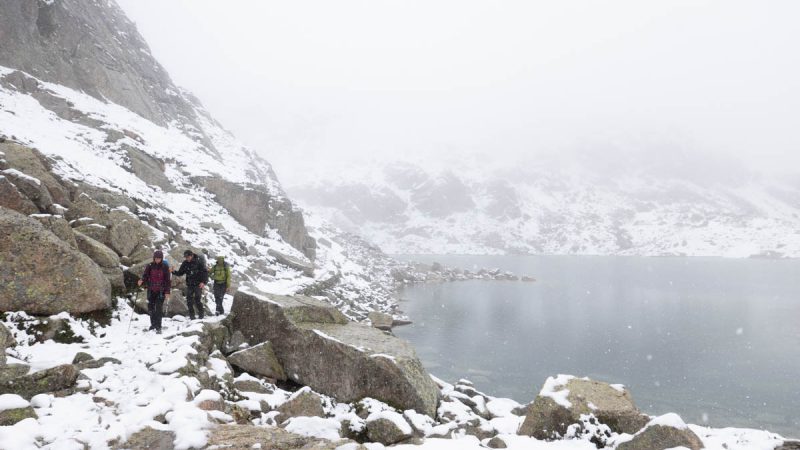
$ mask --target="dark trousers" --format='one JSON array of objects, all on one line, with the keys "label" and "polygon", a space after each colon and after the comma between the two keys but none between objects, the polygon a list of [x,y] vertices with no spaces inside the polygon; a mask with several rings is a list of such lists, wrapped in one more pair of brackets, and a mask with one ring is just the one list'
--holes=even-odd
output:
[{"label": "dark trousers", "polygon": [[163,307],[165,296],[163,292],[160,292],[148,290],[148,311],[150,318],[151,328],[154,329],[160,330],[162,325]]},{"label": "dark trousers", "polygon": [[219,315],[224,313],[223,303],[224,295],[227,289],[227,285],[223,283],[215,283],[213,289],[215,299],[216,307],[216,311]]},{"label": "dark trousers", "polygon": [[195,318],[195,306],[196,308],[200,319],[204,318],[204,309],[201,301],[201,297],[202,289],[198,286],[187,286],[186,299],[190,318]]}]

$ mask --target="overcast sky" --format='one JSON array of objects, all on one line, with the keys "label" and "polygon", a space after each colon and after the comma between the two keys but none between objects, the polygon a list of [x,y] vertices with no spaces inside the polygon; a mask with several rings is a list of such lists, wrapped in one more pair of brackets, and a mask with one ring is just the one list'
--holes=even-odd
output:
[{"label": "overcast sky", "polygon": [[655,152],[709,153],[763,167],[795,170],[800,161],[800,1],[672,0],[581,1],[293,0],[119,0],[176,82],[197,94],[215,116],[238,137],[273,161],[283,178],[307,166],[335,160],[432,154],[450,158],[477,152],[513,162],[543,153],[575,151],[597,156],[616,146],[645,155]]}]

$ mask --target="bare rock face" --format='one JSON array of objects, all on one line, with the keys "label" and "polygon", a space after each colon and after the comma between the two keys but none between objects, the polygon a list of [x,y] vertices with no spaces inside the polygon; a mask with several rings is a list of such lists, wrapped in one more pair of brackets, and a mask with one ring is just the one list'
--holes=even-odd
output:
[{"label": "bare rock face", "polygon": [[286,380],[287,376],[276,357],[271,343],[268,341],[249,348],[238,351],[228,356],[228,361],[233,365],[250,374],[269,378],[275,380]]},{"label": "bare rock face", "polygon": [[639,432],[635,434],[631,440],[620,444],[616,449],[623,450],[663,450],[680,447],[692,450],[698,450],[705,447],[699,437],[687,427],[679,417],[675,414],[668,414],[663,416],[655,418],[643,429]]},{"label": "bare rock face", "polygon": [[649,417],[641,413],[635,405],[628,391],[622,387],[587,379],[582,379],[562,375],[548,378],[543,388],[532,404],[518,434],[530,436],[544,440],[555,439],[564,436],[569,426],[580,422],[581,414],[592,414],[602,423],[607,425],[615,432],[634,434],[648,423]]},{"label": "bare rock face", "polygon": [[20,69],[46,81],[59,83],[101,99],[106,99],[121,105],[159,124],[165,124],[175,117],[195,118],[194,111],[182,96],[176,94],[181,91],[173,84],[165,70],[152,56],[147,45],[133,24],[115,2],[88,2],[80,0],[61,0],[50,2],[26,0],[8,0],[0,3],[0,40],[5,43],[0,50],[0,65]]},{"label": "bare rock face", "polygon": [[38,221],[5,208],[0,208],[0,311],[25,311],[31,314],[51,315],[62,312],[81,313],[110,308],[111,286],[101,270],[90,258],[71,247],[41,225]]},{"label": "bare rock face", "polygon": [[275,229],[284,240],[311,260],[315,260],[316,250],[316,242],[308,234],[302,214],[281,191],[272,193],[264,187],[256,185],[241,185],[219,178],[199,178],[194,180],[216,196],[216,200],[226,208],[236,220],[252,232],[259,235],[263,235],[268,224],[270,228]]},{"label": "bare rock face", "polygon": [[240,331],[251,345],[267,341],[272,343],[275,353],[289,378],[298,383],[306,385],[318,392],[332,396],[343,402],[352,402],[368,397],[383,401],[401,410],[412,409],[434,418],[439,399],[439,390],[422,366],[413,349],[407,342],[368,326],[351,322],[332,306],[313,298],[300,296],[255,295],[241,291],[236,293],[231,313],[231,331]]}]

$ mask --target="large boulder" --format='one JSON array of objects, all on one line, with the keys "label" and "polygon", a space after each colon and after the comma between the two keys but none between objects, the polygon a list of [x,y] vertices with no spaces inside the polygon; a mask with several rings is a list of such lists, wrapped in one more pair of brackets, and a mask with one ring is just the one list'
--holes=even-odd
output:
[{"label": "large boulder", "polygon": [[9,379],[3,380],[0,384],[0,394],[16,394],[26,399],[30,399],[34,396],[39,394],[59,391],[72,387],[75,383],[79,374],[78,368],[70,364],[67,364]]},{"label": "large boulder", "polygon": [[120,268],[120,260],[118,255],[111,249],[102,243],[80,232],[74,232],[74,236],[80,251],[85,254],[98,265],[103,268]]},{"label": "large boulder", "polygon": [[17,188],[20,192],[33,202],[41,212],[46,212],[50,211],[53,204],[53,200],[44,184],[38,179],[22,172],[16,169],[7,169],[2,171],[2,174],[8,178]]},{"label": "large boulder", "polygon": [[5,208],[0,208],[0,311],[24,311],[31,314],[52,315],[62,312],[81,313],[110,308],[111,286],[101,270],[90,258],[74,249],[43,226],[36,220]]},{"label": "large boulder", "polygon": [[152,242],[153,236],[150,227],[143,222],[138,218],[129,212],[121,209],[116,209],[109,212],[110,229],[108,245],[121,255],[130,256],[137,248],[144,247],[148,248],[146,254],[152,254]]},{"label": "large boulder", "polygon": [[635,434],[631,440],[620,444],[617,448],[619,450],[663,450],[675,448],[687,448],[691,450],[698,450],[705,447],[699,437],[693,432],[688,427],[677,414],[667,414],[656,418],[649,422],[644,429]]},{"label": "large boulder", "polygon": [[279,252],[273,249],[269,249],[268,254],[276,259],[277,262],[293,269],[300,271],[305,275],[309,277],[314,277],[314,264],[310,262]]},{"label": "large boulder", "polygon": [[120,265],[120,258],[115,252],[105,245],[75,230],[74,235],[80,251],[90,257],[96,264],[100,266],[103,273],[110,282],[113,292],[119,292],[123,291],[125,287],[123,271]]},{"label": "large boulder", "polygon": [[378,399],[402,410],[413,409],[434,418],[439,398],[439,390],[418,359],[413,349],[407,342],[366,325],[351,322],[333,306],[313,298],[300,296],[257,295],[240,291],[236,293],[230,317],[232,331],[240,331],[251,345],[270,341],[281,365],[293,381],[309,386],[318,392],[332,396],[343,402],[357,401],[366,397]]},{"label": "large boulder", "polygon": [[78,247],[73,230],[63,216],[47,214],[33,214],[31,217],[37,220],[46,228],[73,248],[78,250]]},{"label": "large boulder", "polygon": [[97,223],[104,226],[110,225],[108,214],[109,209],[94,200],[87,193],[81,193],[69,208],[65,216],[67,220],[72,221],[84,218],[91,218]]},{"label": "large boulder", "polygon": [[26,215],[39,213],[39,209],[31,200],[21,193],[15,185],[4,175],[0,175],[0,206],[14,210]]},{"label": "large boulder", "polygon": [[166,192],[175,192],[176,190],[165,174],[165,163],[161,160],[151,156],[144,152],[134,147],[124,145],[131,163],[131,168],[135,175],[150,185],[157,186]]},{"label": "large boulder", "polygon": [[12,142],[0,143],[0,152],[4,153],[4,158],[9,167],[14,168],[40,181],[46,189],[53,202],[57,203],[66,207],[70,205],[69,195],[68,191],[62,184],[53,174],[51,165],[47,158],[38,151],[34,149]]},{"label": "large boulder", "polygon": [[249,348],[235,352],[228,356],[228,361],[234,366],[253,375],[266,377],[275,380],[286,380],[287,377],[275,354],[271,343],[268,341]]},{"label": "large boulder", "polygon": [[517,434],[531,436],[540,439],[556,439],[565,435],[569,426],[580,422],[581,414],[592,414],[602,423],[607,425],[615,432],[632,434],[637,432],[648,423],[649,417],[640,412],[633,402],[629,392],[623,386],[611,385],[586,378],[577,378],[566,375],[560,375],[556,377],[549,377],[531,406]]}]

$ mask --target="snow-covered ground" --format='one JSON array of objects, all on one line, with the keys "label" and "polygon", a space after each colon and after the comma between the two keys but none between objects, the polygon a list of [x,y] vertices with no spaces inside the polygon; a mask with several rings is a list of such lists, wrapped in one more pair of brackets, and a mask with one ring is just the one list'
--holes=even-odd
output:
[{"label": "snow-covered ground", "polygon": [[[43,394],[35,396],[30,402],[39,418],[24,420],[12,426],[0,428],[0,449],[28,450],[41,448],[56,449],[109,448],[109,441],[123,440],[145,427],[175,431],[177,449],[199,448],[205,445],[212,428],[233,422],[233,418],[224,412],[204,409],[199,406],[202,401],[220,401],[225,397],[219,392],[203,388],[197,378],[181,374],[181,369],[189,363],[187,357],[195,353],[198,337],[185,334],[202,331],[202,322],[189,322],[181,316],[164,319],[164,333],[160,336],[149,330],[149,318],[137,313],[121,298],[110,325],[103,326],[61,315],[84,342],[67,344],[50,341],[32,344],[32,336],[15,325],[33,319],[21,313],[8,314],[4,323],[15,335],[18,345],[7,351],[10,363],[30,364],[32,371],[70,363],[78,352],[86,352],[96,358],[110,357],[120,360],[119,364],[110,362],[100,368],[82,370],[86,378],[79,381],[80,392],[64,397]],[[454,424],[435,425],[427,418],[412,411],[396,411],[380,402],[368,398],[366,402],[373,418],[404,417],[429,436],[421,445],[397,445],[397,449],[464,450],[485,448],[477,437],[454,433]],[[547,442],[515,434],[523,419],[511,411],[520,405],[514,400],[490,397],[485,406],[494,418],[488,422],[511,449],[593,449],[595,444],[580,438]],[[293,418],[283,427],[298,434],[336,440],[340,437],[342,420],[349,420],[354,427],[363,426],[365,421],[356,415],[351,404],[340,404],[323,395],[326,417]],[[764,431],[740,429],[715,429],[689,425],[709,449],[744,450],[771,450],[781,441],[778,436]],[[309,388],[293,393],[265,383],[272,393],[260,394],[249,392],[237,404],[248,410],[259,410],[261,400],[275,408]],[[212,354],[204,370],[213,378],[231,375],[228,363]],[[455,401],[444,401],[439,412],[471,419],[469,408]],[[254,425],[275,426],[276,410],[250,417]],[[0,396],[0,408],[12,407],[25,400]],[[453,385],[437,380],[443,387],[443,395],[453,395]],[[674,414],[658,419],[673,424],[681,421]],[[617,435],[612,439],[617,443],[629,440],[629,435]],[[370,450],[383,449],[383,444],[366,444]],[[236,380],[257,380],[243,373]],[[221,317],[211,317],[204,321],[210,323],[220,321]],[[225,302],[226,310],[230,309],[232,299],[228,296]],[[437,436],[450,435],[449,440]]]}]

